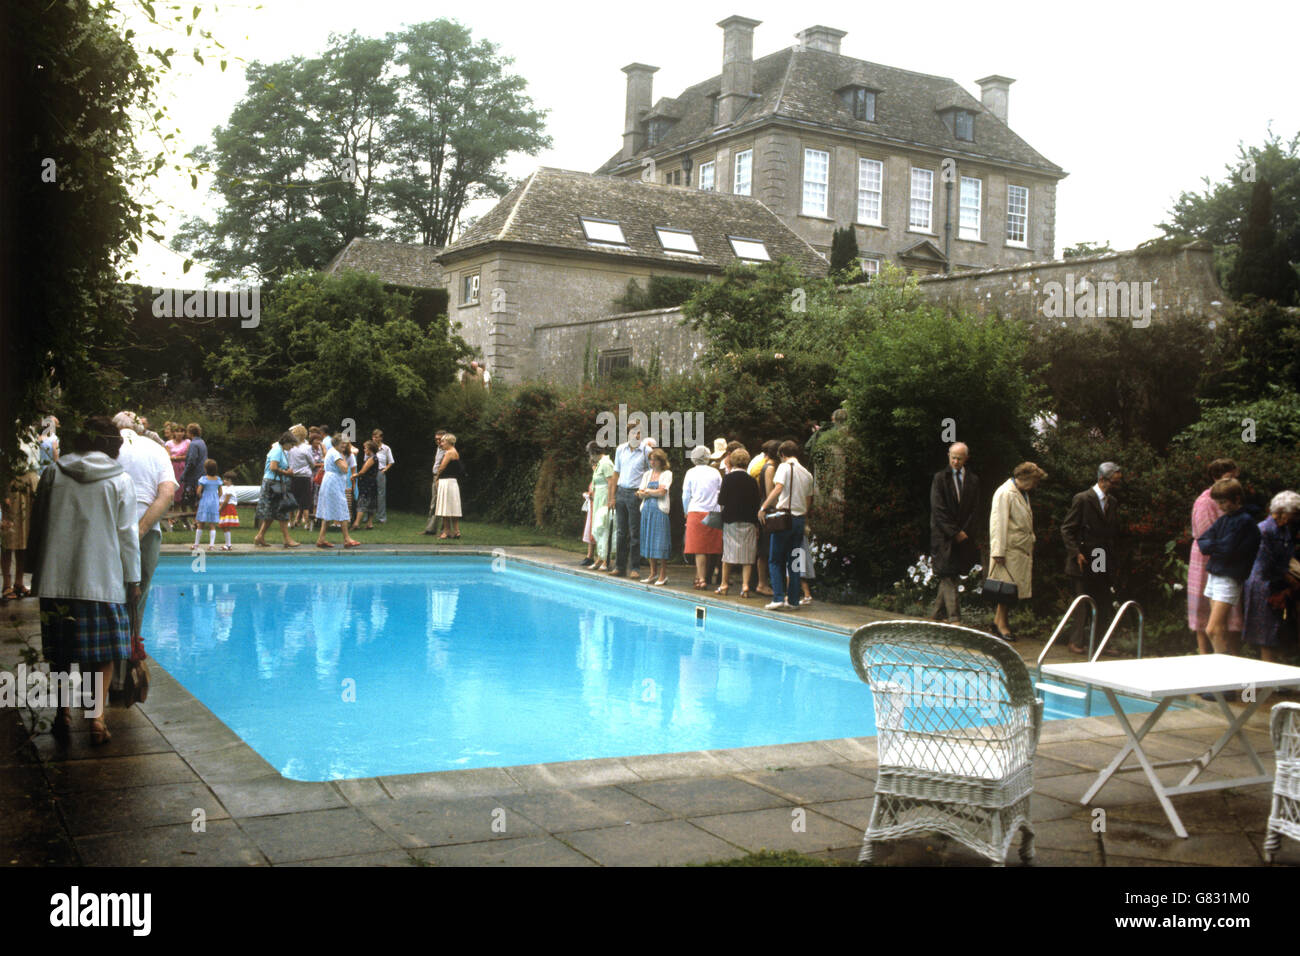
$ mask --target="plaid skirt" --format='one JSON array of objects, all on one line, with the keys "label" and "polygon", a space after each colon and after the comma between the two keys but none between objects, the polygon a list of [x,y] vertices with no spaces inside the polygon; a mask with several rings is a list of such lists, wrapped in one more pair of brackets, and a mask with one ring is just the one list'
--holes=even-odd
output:
[{"label": "plaid skirt", "polygon": [[288,482],[283,480],[264,480],[261,486],[255,519],[258,524],[268,521],[290,521],[298,509],[296,500],[288,489]]},{"label": "plaid skirt", "polygon": [[131,659],[130,621],[127,605],[75,599],[41,598],[40,603],[43,656],[56,669],[67,669],[73,661],[85,665]]}]

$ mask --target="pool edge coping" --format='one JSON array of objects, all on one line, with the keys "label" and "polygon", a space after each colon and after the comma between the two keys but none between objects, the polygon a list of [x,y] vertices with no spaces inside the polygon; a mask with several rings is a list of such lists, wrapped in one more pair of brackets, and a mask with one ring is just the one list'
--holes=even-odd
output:
[{"label": "pool edge coping", "polygon": [[[332,791],[356,806],[415,797],[456,798],[499,796],[680,778],[701,777],[831,765],[876,762],[876,735],[734,748],[584,759],[531,764],[421,772],[303,782],[286,776],[226,724],[156,660],[152,663],[166,678],[157,682],[142,712],[176,755],[212,790],[269,782],[304,791],[309,788]],[[1044,721],[1041,743],[1095,738],[1104,723],[1115,722],[1108,737],[1123,734],[1112,714]],[[525,555],[513,555],[503,549],[458,548],[425,553],[432,556],[463,555],[502,557],[542,569],[583,577],[581,572]],[[192,758],[230,750],[222,764],[237,765],[250,757],[265,770],[257,774],[232,776],[226,771],[195,766]],[[173,743],[172,735],[198,723],[208,723],[221,743],[210,740],[196,746]],[[740,608],[702,596],[656,591],[684,603],[703,603],[771,620],[758,609]],[[828,624],[789,621],[847,638],[853,629]],[[615,578],[611,583],[637,590],[647,585]],[[257,816],[296,811],[271,809]],[[365,553],[403,554],[407,551],[370,551]]]}]

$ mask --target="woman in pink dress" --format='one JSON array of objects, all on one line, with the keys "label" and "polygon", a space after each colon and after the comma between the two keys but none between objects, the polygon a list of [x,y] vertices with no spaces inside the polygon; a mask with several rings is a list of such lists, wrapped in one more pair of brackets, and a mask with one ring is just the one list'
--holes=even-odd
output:
[{"label": "woman in pink dress", "polygon": [[171,460],[177,486],[175,494],[175,504],[179,505],[181,498],[181,477],[184,471],[186,458],[190,443],[183,426],[172,424],[169,436],[169,440],[164,443]]},{"label": "woman in pink dress", "polygon": [[[1195,544],[1196,540],[1207,531],[1222,514],[1218,506],[1210,497],[1211,488],[1206,488],[1195,501],[1192,511],[1192,545],[1189,559],[1187,592],[1189,628],[1195,632],[1199,654],[1215,653],[1206,629],[1210,615],[1210,599],[1202,595],[1206,585],[1208,559]],[[1207,469],[1211,484],[1222,478],[1235,478],[1238,473],[1237,464],[1231,459],[1215,459]],[[1239,603],[1230,609],[1227,630],[1239,639],[1244,626],[1242,607]]]}]

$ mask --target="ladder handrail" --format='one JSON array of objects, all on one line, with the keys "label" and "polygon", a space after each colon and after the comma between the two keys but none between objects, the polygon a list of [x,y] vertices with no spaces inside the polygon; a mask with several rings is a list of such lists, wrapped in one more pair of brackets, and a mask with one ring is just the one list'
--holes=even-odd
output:
[{"label": "ladder handrail", "polygon": [[1118,609],[1095,654],[1090,655],[1089,661],[1095,662],[1101,655],[1104,648],[1119,624],[1126,611],[1131,607],[1135,610],[1138,616],[1138,633],[1137,658],[1141,659],[1144,624],[1144,616],[1140,605],[1134,600],[1128,600]]},{"label": "ladder handrail", "polygon": [[1036,663],[1040,680],[1042,663],[1051,647],[1073,615],[1076,609],[1082,602],[1086,602],[1091,610],[1089,625],[1089,644],[1090,650],[1095,636],[1095,627],[1098,615],[1097,604],[1089,594],[1080,594],[1073,601],[1053,633],[1042,649]]}]

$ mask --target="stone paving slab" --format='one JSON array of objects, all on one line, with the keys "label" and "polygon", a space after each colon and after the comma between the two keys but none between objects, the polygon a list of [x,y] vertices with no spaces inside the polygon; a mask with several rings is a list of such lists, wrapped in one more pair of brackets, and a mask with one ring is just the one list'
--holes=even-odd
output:
[{"label": "stone paving slab", "polygon": [[565,835],[566,843],[598,864],[609,866],[670,866],[733,859],[744,854],[741,849],[684,820],[667,821],[576,832]]},{"label": "stone paving slab", "polygon": [[328,783],[307,783],[288,780],[277,776],[230,783],[214,783],[210,786],[231,815],[242,820],[266,815],[280,815],[346,807],[346,802]]},{"label": "stone paving slab", "polygon": [[832,766],[820,766],[793,770],[738,774],[738,778],[772,792],[792,802],[802,804],[827,801],[855,799],[874,791],[874,786],[859,776]]},{"label": "stone paving slab", "polygon": [[438,866],[485,866],[590,867],[596,865],[592,860],[552,836],[542,835],[413,850],[412,855],[417,859]]},{"label": "stone paving slab", "polygon": [[739,779],[724,778],[692,778],[670,781],[650,781],[624,786],[626,790],[641,799],[678,817],[701,816],[717,813],[790,806],[791,801]]},{"label": "stone paving slab", "polygon": [[666,820],[672,818],[669,813],[618,787],[611,787],[531,792],[523,795],[503,797],[503,801],[509,810],[522,815],[548,832],[555,833]]},{"label": "stone paving slab", "polygon": [[89,866],[265,866],[268,862],[257,846],[232,820],[219,820],[208,824],[205,833],[195,833],[189,824],[153,828],[77,838],[77,846],[84,863]]},{"label": "stone paving slab", "polygon": [[273,766],[243,742],[241,741],[213,750],[187,753],[184,758],[187,764],[208,784],[232,784],[267,778],[282,779]]},{"label": "stone paving slab", "polygon": [[200,783],[199,779],[176,753],[166,753],[131,755],[87,759],[48,764],[51,783],[55,792],[61,794],[82,790],[98,792],[108,790],[177,783]]},{"label": "stone paving slab", "polygon": [[106,744],[98,745],[91,744],[89,730],[73,730],[66,743],[58,741],[50,734],[42,734],[35,739],[34,744],[41,759],[52,761],[67,761],[155,753],[168,753],[174,750],[167,740],[150,724],[139,726],[119,726],[115,723],[111,728],[112,738]]},{"label": "stone paving slab", "polygon": [[504,804],[504,798],[480,797],[438,802],[416,797],[356,808],[371,822],[386,833],[399,845],[406,848],[415,848],[508,839],[543,834],[542,829],[521,813],[513,813]]},{"label": "stone paving slab", "polygon": [[1166,820],[1156,823],[1143,823],[1116,821],[1111,817],[1102,838],[1107,854],[1131,858],[1145,858],[1176,863],[1181,862],[1220,866],[1257,866],[1263,862],[1261,855],[1245,833],[1198,830],[1196,840],[1178,838]]},{"label": "stone paving slab", "polygon": [[509,768],[508,775],[524,790],[545,790],[563,787],[586,787],[636,782],[641,779],[638,774],[628,767],[622,758],[604,758],[591,760],[517,766]]},{"label": "stone paving slab", "polygon": [[860,846],[863,834],[869,822],[874,801],[874,797],[864,797],[858,799],[809,804],[808,809],[846,825],[853,829],[856,834],[856,845]]},{"label": "stone paving slab", "polygon": [[273,864],[398,849],[398,842],[353,808],[346,808],[294,813],[280,816],[243,819],[239,821],[240,829],[253,841]]},{"label": "stone paving slab", "polygon": [[381,867],[408,868],[420,865],[412,855],[403,850],[393,850],[304,860],[275,864],[276,868],[327,867]]},{"label": "stone paving slab", "polygon": [[690,818],[691,823],[753,853],[763,849],[811,852],[846,847],[856,847],[861,845],[861,831],[803,807],[751,811]]},{"label": "stone paving slab", "polygon": [[384,789],[395,799],[411,797],[425,797],[437,799],[448,799],[505,793],[523,793],[524,787],[504,768],[488,768],[483,769],[450,771],[439,773],[398,775],[378,778]]},{"label": "stone paving slab", "polygon": [[[197,818],[212,821],[229,818],[229,814],[210,790],[203,784],[186,783],[138,787],[120,790],[88,790],[66,794],[58,801],[70,831],[75,837],[140,829],[171,824],[192,824]],[[203,811],[204,817],[195,817],[195,809]]]}]

